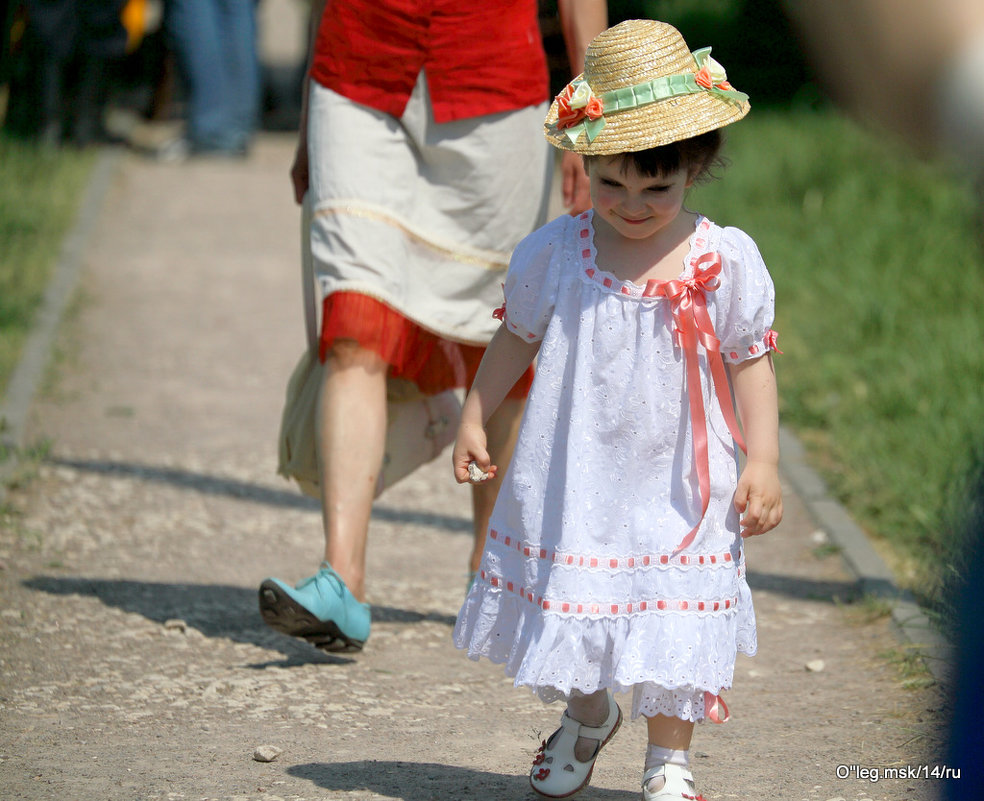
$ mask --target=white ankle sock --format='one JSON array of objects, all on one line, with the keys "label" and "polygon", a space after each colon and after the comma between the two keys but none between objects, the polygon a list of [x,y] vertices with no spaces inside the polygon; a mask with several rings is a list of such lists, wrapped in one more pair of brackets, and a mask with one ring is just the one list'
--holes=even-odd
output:
[{"label": "white ankle sock", "polygon": [[[647,750],[645,765],[645,772],[665,764],[670,764],[689,769],[689,750],[675,750],[649,744]],[[665,785],[664,778],[661,776],[650,780],[646,789],[650,792],[659,792]]]},{"label": "white ankle sock", "polygon": [[663,764],[673,764],[689,769],[689,750],[675,750],[649,744],[647,750],[645,762],[645,771]]}]

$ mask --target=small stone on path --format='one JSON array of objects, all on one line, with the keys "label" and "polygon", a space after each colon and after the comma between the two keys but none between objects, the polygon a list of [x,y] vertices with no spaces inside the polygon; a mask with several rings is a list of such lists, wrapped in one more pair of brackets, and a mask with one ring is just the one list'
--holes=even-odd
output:
[{"label": "small stone on path", "polygon": [[825,668],[825,662],[821,659],[817,659],[806,663],[806,670],[810,672],[822,672]]},{"label": "small stone on path", "polygon": [[283,752],[281,748],[271,745],[263,745],[256,748],[253,755],[253,760],[260,762],[272,762]]}]

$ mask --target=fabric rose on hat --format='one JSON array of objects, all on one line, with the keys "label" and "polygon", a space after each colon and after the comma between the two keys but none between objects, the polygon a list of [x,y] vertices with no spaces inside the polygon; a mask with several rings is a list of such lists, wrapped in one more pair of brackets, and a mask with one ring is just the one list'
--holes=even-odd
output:
[{"label": "fabric rose on hat", "polygon": [[699,70],[695,76],[696,83],[706,89],[717,87],[724,89],[731,89],[730,85],[727,81],[727,75],[723,66],[709,55],[707,51],[702,51],[703,61]]},{"label": "fabric rose on hat", "polygon": [[558,104],[558,129],[564,129],[574,126],[587,117],[592,120],[600,118],[603,114],[604,109],[602,101],[594,95],[589,85],[584,80],[576,80],[569,84],[557,98]]}]

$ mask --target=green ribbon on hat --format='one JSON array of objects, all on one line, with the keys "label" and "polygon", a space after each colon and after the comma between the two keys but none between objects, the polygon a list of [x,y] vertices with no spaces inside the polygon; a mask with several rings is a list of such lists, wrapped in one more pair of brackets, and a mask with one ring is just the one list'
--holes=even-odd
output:
[{"label": "green ribbon on hat", "polygon": [[[591,144],[605,126],[605,115],[636,108],[674,97],[698,94],[706,92],[739,106],[748,101],[748,95],[733,88],[727,82],[726,72],[720,64],[710,57],[711,47],[692,52],[698,68],[697,73],[688,73],[665,76],[631,86],[605,92],[598,96],[603,108],[602,116],[595,119],[585,117],[572,126],[561,129],[573,144],[584,134]],[[586,82],[580,77],[570,84],[576,87]]]}]

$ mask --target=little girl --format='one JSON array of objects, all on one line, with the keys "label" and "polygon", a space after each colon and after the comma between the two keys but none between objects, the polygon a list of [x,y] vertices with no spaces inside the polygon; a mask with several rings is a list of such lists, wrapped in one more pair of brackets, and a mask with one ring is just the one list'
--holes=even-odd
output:
[{"label": "little girl", "polygon": [[[632,717],[647,717],[649,742],[643,778],[644,801],[697,798],[687,760],[694,723],[707,718],[721,723],[729,716],[719,693],[731,686],[736,652],[755,653],[756,632],[741,537],[765,533],[781,521],[776,387],[770,352],[775,349],[773,285],[754,242],[738,228],[722,228],[683,207],[687,189],[716,162],[721,128],[748,113],[747,96],[733,89],[707,49],[692,54],[675,28],[655,21],[627,21],[599,34],[587,52],[584,72],[553,103],[544,127],[552,145],[584,154],[594,209],[575,218],[562,216],[525,238],[516,249],[507,275],[502,321],[466,400],[452,460],[459,483],[494,473],[483,426],[513,383],[538,354],[536,374],[516,448],[492,517],[481,568],[458,618],[454,641],[473,658],[488,657],[545,701],[565,700],[560,727],[539,748],[529,779],[534,790],[550,799],[571,796],[588,783],[598,751],[616,732],[623,717],[610,692],[632,692]],[[738,475],[736,446],[744,447],[734,405],[747,443],[747,463]]]}]

